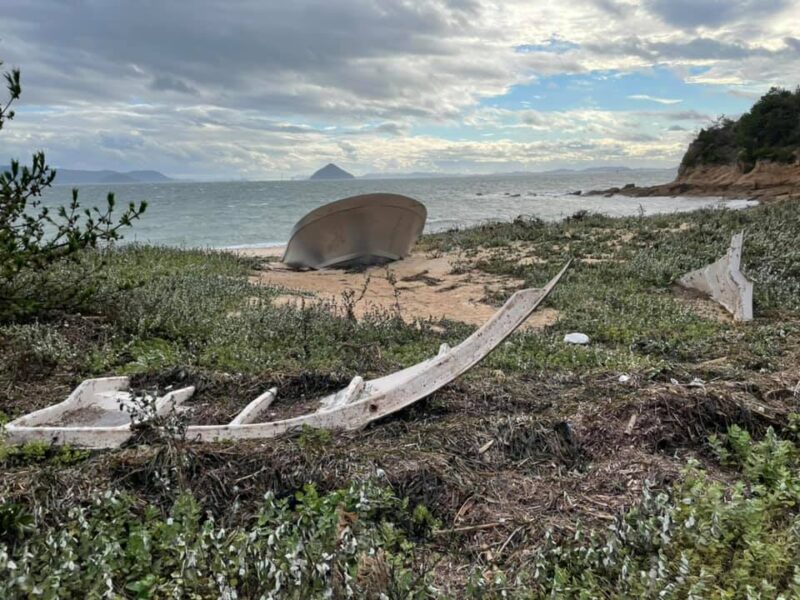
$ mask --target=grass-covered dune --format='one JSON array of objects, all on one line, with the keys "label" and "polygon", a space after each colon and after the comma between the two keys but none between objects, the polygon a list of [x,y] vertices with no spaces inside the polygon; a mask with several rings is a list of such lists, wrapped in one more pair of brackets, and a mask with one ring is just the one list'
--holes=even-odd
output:
[{"label": "grass-covered dune", "polygon": [[[165,439],[145,430],[134,444],[115,452],[94,453],[30,444],[19,448],[0,443],[0,597],[429,598],[649,597],[656,598],[792,598],[800,593],[800,350],[800,203],[782,202],[750,209],[622,219],[580,214],[557,224],[524,219],[424,237],[424,251],[458,253],[460,270],[506,274],[540,287],[571,257],[574,265],[546,303],[560,315],[551,327],[517,333],[474,370],[439,393],[359,433],[304,430],[274,441],[194,446],[180,440],[181,418],[167,423],[179,436]],[[292,415],[318,395],[345,385],[351,377],[385,374],[433,355],[442,342],[457,343],[472,330],[460,322],[404,322],[393,312],[371,314],[361,321],[334,315],[325,305],[275,306],[270,300],[282,291],[247,283],[258,261],[225,254],[128,245],[61,264],[55,278],[76,302],[39,318],[0,325],[0,409],[3,421],[61,400],[82,378],[128,373],[139,390],[195,384],[189,422],[225,422],[257,394],[274,385],[282,391],[275,410]],[[741,229],[746,230],[744,268],[755,283],[755,321],[735,325],[709,302],[672,288],[676,276],[717,259]],[[593,340],[587,347],[565,345],[563,335],[583,331]]]}]

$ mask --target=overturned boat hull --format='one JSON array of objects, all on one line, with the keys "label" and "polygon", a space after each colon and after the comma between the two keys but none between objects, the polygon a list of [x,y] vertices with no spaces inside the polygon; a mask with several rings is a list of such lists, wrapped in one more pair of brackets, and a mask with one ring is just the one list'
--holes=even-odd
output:
[{"label": "overturned boat hull", "polygon": [[310,212],[294,226],[282,260],[288,266],[299,269],[317,269],[372,265],[394,261],[407,256],[423,230],[427,215],[426,207],[412,198],[396,194],[377,193],[350,197],[325,205]]}]

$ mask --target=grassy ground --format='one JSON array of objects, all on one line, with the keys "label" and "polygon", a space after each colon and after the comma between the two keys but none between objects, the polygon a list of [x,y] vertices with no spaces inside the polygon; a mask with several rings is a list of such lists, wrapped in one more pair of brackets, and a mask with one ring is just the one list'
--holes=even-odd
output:
[{"label": "grassy ground", "polygon": [[[428,236],[421,243],[428,253],[458,252],[460,269],[510,275],[540,287],[571,257],[576,261],[547,303],[561,314],[553,327],[514,335],[476,369],[424,401],[359,433],[302,432],[271,442],[200,446],[149,437],[119,451],[93,454],[67,449],[0,446],[0,569],[5,597],[26,597],[34,588],[102,594],[109,590],[122,597],[270,597],[264,590],[279,588],[274,597],[380,597],[659,597],[791,597],[800,591],[798,502],[800,498],[795,420],[800,394],[800,203],[783,203],[737,212],[704,211],[681,215],[619,219],[579,214],[558,225],[523,220]],[[312,398],[344,386],[353,375],[383,375],[433,355],[442,342],[458,343],[472,328],[456,322],[404,324],[391,313],[372,315],[360,322],[334,316],[324,307],[274,307],[269,300],[281,290],[252,287],[246,277],[259,263],[222,254],[131,246],[84,259],[104,263],[98,292],[80,312],[0,327],[0,410],[6,419],[58,401],[84,377],[129,373],[139,389],[195,384],[191,423],[228,421],[246,402],[273,385],[282,391],[275,409],[283,416],[304,410]],[[675,277],[723,255],[732,233],[746,229],[744,268],[756,283],[754,323],[735,325],[710,303],[672,288]],[[576,330],[593,339],[587,347],[566,346],[561,338]],[[49,559],[55,546],[71,558]]]}]

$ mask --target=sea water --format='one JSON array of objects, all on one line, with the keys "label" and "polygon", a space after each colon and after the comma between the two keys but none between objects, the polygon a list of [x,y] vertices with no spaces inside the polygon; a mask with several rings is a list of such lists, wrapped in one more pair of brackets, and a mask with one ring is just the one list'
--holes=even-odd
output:
[{"label": "sea water", "polygon": [[[284,244],[288,239],[293,225],[309,211],[331,201],[359,194],[382,192],[403,194],[419,200],[427,207],[428,215],[425,231],[434,232],[523,216],[552,220],[561,219],[581,210],[624,216],[694,210],[711,205],[742,206],[742,201],[724,202],[709,198],[640,198],[573,195],[578,190],[603,189],[627,184],[650,185],[671,181],[675,174],[672,170],[622,170],[611,172],[572,172],[406,179],[363,179],[328,181],[188,182],[133,184],[81,185],[79,199],[83,207],[104,206],[107,192],[116,192],[118,211],[129,202],[148,201],[148,207],[143,217],[124,233],[125,241],[184,247],[219,248],[252,247]],[[46,192],[44,201],[49,207],[67,203],[72,195],[70,186],[56,186]]]}]

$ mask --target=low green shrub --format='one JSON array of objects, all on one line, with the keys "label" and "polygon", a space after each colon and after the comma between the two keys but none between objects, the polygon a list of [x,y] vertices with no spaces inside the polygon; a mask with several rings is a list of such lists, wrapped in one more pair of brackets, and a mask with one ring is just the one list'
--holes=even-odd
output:
[{"label": "low green shrub", "polygon": [[782,439],[770,428],[763,439],[755,442],[746,431],[732,425],[728,433],[710,440],[721,461],[736,471],[731,481],[714,480],[693,461],[679,483],[670,492],[654,493],[645,488],[640,504],[617,518],[606,533],[578,530],[573,539],[557,540],[550,534],[531,562],[530,570],[511,576],[499,572],[495,581],[487,582],[484,576],[474,576],[471,587],[474,597],[555,598],[639,598],[668,599],[800,598],[800,449],[790,440]]},{"label": "low green shrub", "polygon": [[0,597],[9,599],[27,597],[226,598],[423,598],[432,596],[427,574],[414,571],[413,545],[405,531],[427,534],[432,524],[422,509],[411,510],[387,489],[371,482],[321,496],[311,485],[291,498],[277,499],[268,493],[258,514],[229,529],[220,526],[210,514],[204,514],[196,500],[189,494],[180,495],[167,516],[152,506],[141,508],[131,495],[112,491],[93,499],[90,505],[72,509],[62,523],[49,523],[38,516],[34,530],[24,507],[0,503],[0,525],[12,532],[0,539]]},{"label": "low green shrub", "polygon": [[54,466],[68,466],[85,460],[89,455],[88,451],[74,448],[68,445],[54,446],[42,441],[32,441],[19,445],[10,445],[4,439],[2,428],[0,425],[0,467],[30,465],[44,463]]}]

